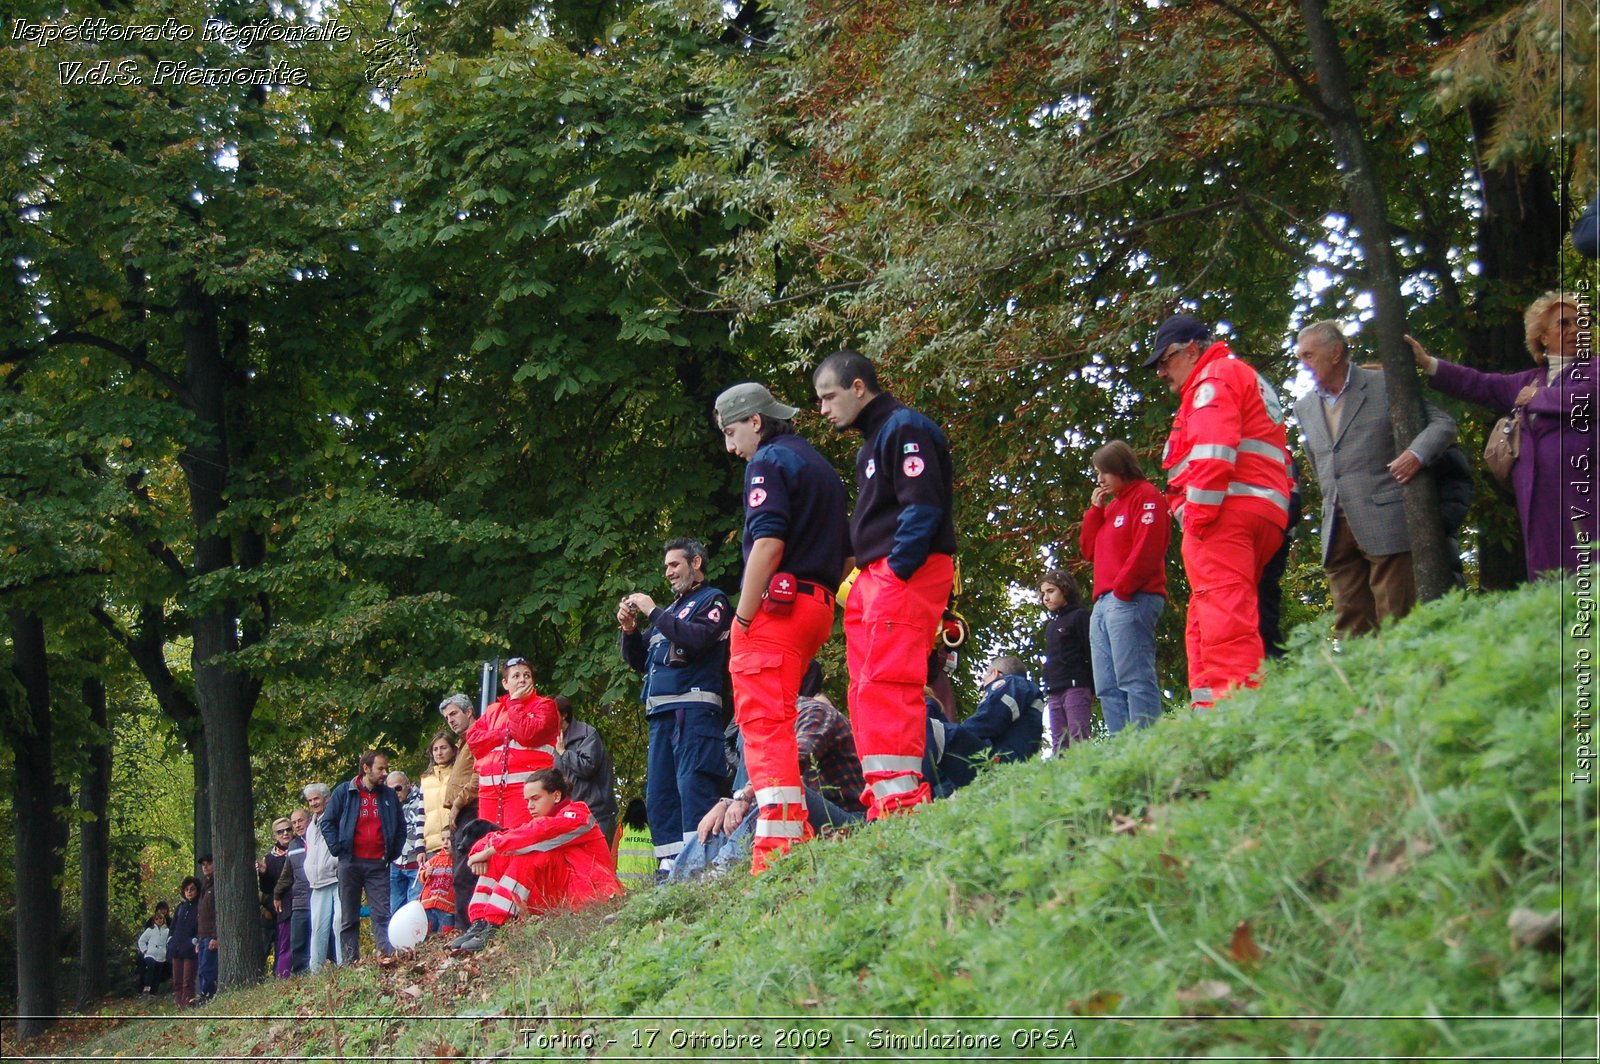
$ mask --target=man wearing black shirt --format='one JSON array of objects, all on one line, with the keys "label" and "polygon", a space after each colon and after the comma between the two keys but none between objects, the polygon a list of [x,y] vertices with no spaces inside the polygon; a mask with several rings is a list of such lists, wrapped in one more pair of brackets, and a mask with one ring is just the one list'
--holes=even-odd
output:
[{"label": "man wearing black shirt", "polygon": [[727,450],[748,461],[744,490],[743,577],[731,637],[730,662],[736,717],[744,738],[746,766],[758,811],[752,858],[752,873],[763,872],[770,860],[810,836],[795,735],[796,701],[803,672],[832,631],[835,588],[844,572],[847,552],[846,493],[842,482],[830,464],[793,431],[791,421],[799,409],[777,402],[763,385],[748,382],[728,388],[716,400],[716,412]]}]

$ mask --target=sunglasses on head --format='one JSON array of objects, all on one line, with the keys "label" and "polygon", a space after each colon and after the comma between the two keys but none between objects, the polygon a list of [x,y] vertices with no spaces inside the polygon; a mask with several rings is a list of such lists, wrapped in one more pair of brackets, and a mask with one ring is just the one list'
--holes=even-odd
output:
[{"label": "sunglasses on head", "polygon": [[518,665],[529,665],[528,660],[523,657],[512,657],[506,660],[505,668],[509,669]]}]

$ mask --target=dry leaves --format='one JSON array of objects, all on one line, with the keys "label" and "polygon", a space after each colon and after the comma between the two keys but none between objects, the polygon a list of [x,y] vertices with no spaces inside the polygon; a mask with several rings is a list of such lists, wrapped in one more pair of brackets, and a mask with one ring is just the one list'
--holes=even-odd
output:
[{"label": "dry leaves", "polygon": [[1512,949],[1532,948],[1542,952],[1559,953],[1565,948],[1562,936],[1562,912],[1557,910],[1542,914],[1526,908],[1516,908],[1509,916],[1507,926],[1511,933]]},{"label": "dry leaves", "polygon": [[1234,962],[1242,966],[1252,966],[1261,960],[1264,954],[1259,945],[1254,941],[1248,920],[1241,920],[1236,924],[1230,940],[1229,953]]},{"label": "dry leaves", "polygon": [[1436,848],[1432,843],[1422,837],[1403,841],[1383,850],[1376,841],[1369,847],[1363,877],[1370,881],[1385,882],[1405,872],[1418,860]]},{"label": "dry leaves", "polygon": [[1233,995],[1231,986],[1219,980],[1202,980],[1192,986],[1175,990],[1174,997],[1186,1015],[1212,1015],[1222,1013],[1237,1013],[1245,1011],[1246,1003]]},{"label": "dry leaves", "polygon": [[1082,1016],[1093,1016],[1104,1015],[1114,1011],[1123,998],[1123,994],[1102,990],[1097,990],[1085,1000],[1070,1000],[1067,1004],[1067,1012]]}]

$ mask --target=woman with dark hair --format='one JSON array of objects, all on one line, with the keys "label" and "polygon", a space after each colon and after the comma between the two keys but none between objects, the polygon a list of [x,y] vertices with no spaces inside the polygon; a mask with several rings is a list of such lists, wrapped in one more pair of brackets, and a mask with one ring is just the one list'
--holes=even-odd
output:
[{"label": "woman with dark hair", "polygon": [[1083,557],[1094,565],[1090,638],[1095,694],[1099,698],[1108,730],[1114,734],[1129,724],[1145,728],[1160,718],[1161,706],[1156,670],[1155,628],[1166,601],[1165,559],[1170,536],[1170,519],[1163,495],[1146,479],[1130,445],[1115,439],[1096,451],[1091,461],[1099,479],[1083,521],[1079,544]]},{"label": "woman with dark hair", "polygon": [[526,823],[530,816],[523,786],[533,772],[554,766],[555,744],[560,732],[559,711],[551,698],[536,693],[533,669],[525,657],[510,657],[502,668],[501,679],[506,693],[480,716],[467,731],[464,739],[473,754],[478,775],[478,817],[506,830]]},{"label": "woman with dark hair", "polygon": [[1047,612],[1045,632],[1044,688],[1047,704],[1047,720],[1052,756],[1066,746],[1087,741],[1091,732],[1093,693],[1093,673],[1090,644],[1090,613],[1084,605],[1078,583],[1068,571],[1058,569],[1045,572],[1040,582],[1041,603]]},{"label": "woman with dark hair", "polygon": [[195,876],[186,876],[180,887],[180,900],[174,912],[169,940],[169,955],[172,965],[172,974],[176,1004],[180,1010],[188,1008],[193,1003],[196,993],[197,967],[198,909],[200,882]]},{"label": "woman with dark hair", "polygon": [[451,823],[451,812],[445,801],[445,789],[457,756],[458,744],[455,736],[447,730],[440,730],[432,739],[429,745],[430,766],[419,775],[418,782],[423,798],[424,820],[423,832],[425,852],[430,856],[438,852],[445,844],[445,834]]},{"label": "woman with dark hair", "polygon": [[1570,292],[1550,291],[1536,299],[1524,313],[1525,343],[1536,367],[1515,373],[1490,373],[1437,359],[1410,335],[1405,337],[1431,388],[1504,415],[1520,412],[1520,445],[1510,476],[1525,543],[1527,573],[1530,579],[1549,571],[1576,571],[1600,533],[1592,494],[1596,459],[1596,422],[1593,409],[1594,367],[1589,313]]}]

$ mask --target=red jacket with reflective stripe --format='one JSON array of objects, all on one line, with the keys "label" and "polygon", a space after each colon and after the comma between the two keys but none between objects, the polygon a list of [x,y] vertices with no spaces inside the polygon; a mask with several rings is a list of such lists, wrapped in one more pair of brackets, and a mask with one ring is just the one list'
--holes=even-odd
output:
[{"label": "red jacket with reflective stripe", "polygon": [[575,909],[590,901],[601,900],[622,893],[610,848],[587,805],[578,801],[565,801],[547,816],[535,817],[517,828],[488,835],[474,847],[474,853],[492,845],[496,854],[511,856],[539,853],[558,855],[570,871],[564,902]]},{"label": "red jacket with reflective stripe", "polygon": [[1226,504],[1229,509],[1260,514],[1281,529],[1286,528],[1291,490],[1283,409],[1273,386],[1231,352],[1225,343],[1215,342],[1205,350],[1182,390],[1180,407],[1163,455],[1162,467],[1168,471],[1167,499],[1185,534],[1202,535]]},{"label": "red jacket with reflective stripe", "polygon": [[1146,479],[1128,482],[1105,507],[1092,506],[1086,511],[1080,536],[1081,554],[1094,565],[1092,600],[1107,592],[1113,592],[1119,600],[1130,601],[1138,592],[1166,595],[1165,559],[1170,539],[1171,523],[1168,507],[1159,490]]},{"label": "red jacket with reflective stripe", "polygon": [[464,738],[473,755],[479,780],[479,818],[502,824],[503,808],[509,795],[514,793],[520,806],[523,788],[531,772],[554,766],[554,748],[560,729],[559,709],[551,698],[532,693],[525,698],[514,700],[505,694],[471,725]]}]

